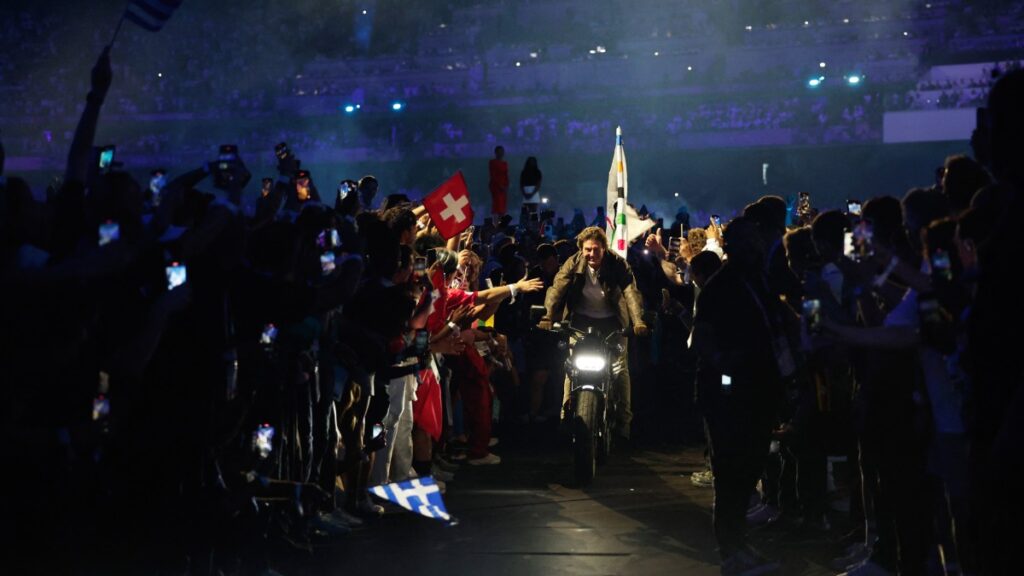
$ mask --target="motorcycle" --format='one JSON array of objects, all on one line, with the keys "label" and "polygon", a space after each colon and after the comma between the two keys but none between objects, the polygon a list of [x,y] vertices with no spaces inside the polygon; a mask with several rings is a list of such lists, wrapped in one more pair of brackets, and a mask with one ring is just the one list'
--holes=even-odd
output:
[{"label": "motorcycle", "polygon": [[572,435],[575,479],[580,486],[589,484],[596,473],[596,467],[606,462],[612,447],[611,420],[616,413],[616,398],[613,387],[618,375],[627,368],[621,358],[624,350],[621,340],[623,334],[621,330],[606,334],[601,334],[591,329],[584,331],[567,324],[554,323],[551,331],[560,335],[559,348],[569,350],[566,362],[566,373],[570,382],[570,403],[566,417],[569,422]]}]

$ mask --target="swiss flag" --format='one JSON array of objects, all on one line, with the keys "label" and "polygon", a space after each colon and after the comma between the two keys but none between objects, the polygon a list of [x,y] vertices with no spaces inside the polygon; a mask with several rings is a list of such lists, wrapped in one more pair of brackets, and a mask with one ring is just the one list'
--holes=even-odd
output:
[{"label": "swiss flag", "polygon": [[457,172],[433,191],[424,199],[423,204],[443,238],[448,239],[462,232],[472,224],[474,215],[471,205],[467,186],[461,171]]}]

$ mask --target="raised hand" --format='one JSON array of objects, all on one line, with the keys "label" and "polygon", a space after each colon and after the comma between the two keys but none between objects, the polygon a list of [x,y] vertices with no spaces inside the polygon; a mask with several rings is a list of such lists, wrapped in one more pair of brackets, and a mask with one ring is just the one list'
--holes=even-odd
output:
[{"label": "raised hand", "polygon": [[544,289],[544,284],[542,280],[538,278],[528,279],[528,273],[520,281],[516,282],[515,287],[518,292],[529,293],[536,292]]},{"label": "raised hand", "polygon": [[654,234],[649,234],[646,239],[645,244],[646,249],[654,253],[658,258],[663,259],[667,256],[667,251],[664,246],[662,239],[662,229],[658,228]]}]

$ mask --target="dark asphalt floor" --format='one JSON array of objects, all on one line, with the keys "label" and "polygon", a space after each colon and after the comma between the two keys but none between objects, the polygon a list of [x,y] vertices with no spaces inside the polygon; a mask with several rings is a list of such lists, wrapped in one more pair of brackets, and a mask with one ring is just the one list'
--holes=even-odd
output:
[{"label": "dark asphalt floor", "polygon": [[[499,466],[463,467],[449,485],[445,499],[448,510],[459,522],[453,526],[400,511],[390,512],[373,525],[340,538],[303,559],[295,559],[273,567],[286,576],[297,574],[451,575],[485,575],[489,576],[549,574],[596,575],[621,574],[677,574],[710,575],[719,573],[711,523],[712,489],[692,486],[689,475],[703,467],[702,448],[636,448],[616,452],[591,485],[583,490],[572,487],[568,445],[536,441],[494,449],[504,460]],[[820,536],[805,538],[789,532],[769,529],[753,533],[752,542],[766,556],[782,563],[781,574],[808,576],[835,573],[826,567],[842,546]]]}]

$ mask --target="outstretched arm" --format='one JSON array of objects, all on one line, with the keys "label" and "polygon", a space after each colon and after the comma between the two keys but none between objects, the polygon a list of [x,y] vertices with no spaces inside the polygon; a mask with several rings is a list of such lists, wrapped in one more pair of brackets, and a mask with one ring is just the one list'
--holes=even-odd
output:
[{"label": "outstretched arm", "polygon": [[65,182],[85,182],[87,177],[93,143],[98,122],[99,113],[112,81],[112,74],[109,56],[109,46],[104,49],[93,68],[91,75],[91,89],[86,99],[86,105],[77,127],[69,153],[65,175]]}]

